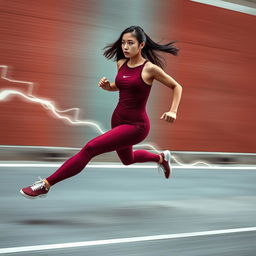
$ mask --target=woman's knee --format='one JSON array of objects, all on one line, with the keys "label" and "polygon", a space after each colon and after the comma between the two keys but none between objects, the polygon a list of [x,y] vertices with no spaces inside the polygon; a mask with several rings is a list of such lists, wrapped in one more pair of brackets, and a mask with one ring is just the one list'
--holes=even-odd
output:
[{"label": "woman's knee", "polygon": [[121,160],[124,165],[129,165],[133,164],[133,161],[129,159],[124,159],[126,160],[122,159]]},{"label": "woman's knee", "polygon": [[124,148],[120,148],[117,150],[116,151],[119,158],[124,165],[130,165],[134,163],[134,158],[132,148],[132,146],[128,146]]}]

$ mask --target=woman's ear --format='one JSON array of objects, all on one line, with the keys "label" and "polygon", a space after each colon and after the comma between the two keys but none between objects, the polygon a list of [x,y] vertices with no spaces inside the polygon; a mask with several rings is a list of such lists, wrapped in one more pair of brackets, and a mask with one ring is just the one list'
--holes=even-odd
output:
[{"label": "woman's ear", "polygon": [[145,42],[143,41],[140,45],[141,50],[145,45]]}]

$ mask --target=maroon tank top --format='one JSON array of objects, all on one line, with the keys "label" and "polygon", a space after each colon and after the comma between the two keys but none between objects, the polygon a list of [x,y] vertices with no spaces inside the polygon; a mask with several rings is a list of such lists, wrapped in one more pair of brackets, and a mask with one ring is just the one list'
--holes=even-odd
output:
[{"label": "maroon tank top", "polygon": [[121,123],[125,123],[132,124],[140,123],[149,124],[149,120],[146,111],[146,105],[151,89],[151,85],[145,83],[142,78],[141,74],[144,66],[148,60],[146,60],[143,64],[136,67],[128,67],[127,63],[129,59],[127,59],[119,69],[117,75],[115,79],[115,83],[119,90],[119,101],[113,114],[118,118]]}]

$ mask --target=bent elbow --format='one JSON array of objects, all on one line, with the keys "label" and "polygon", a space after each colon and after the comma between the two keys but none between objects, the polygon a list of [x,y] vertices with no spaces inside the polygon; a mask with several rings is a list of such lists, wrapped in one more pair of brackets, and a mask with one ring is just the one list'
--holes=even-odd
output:
[{"label": "bent elbow", "polygon": [[176,89],[176,88],[180,91],[182,92],[183,88],[180,84],[176,83],[178,84],[174,84],[176,85],[171,89]]}]

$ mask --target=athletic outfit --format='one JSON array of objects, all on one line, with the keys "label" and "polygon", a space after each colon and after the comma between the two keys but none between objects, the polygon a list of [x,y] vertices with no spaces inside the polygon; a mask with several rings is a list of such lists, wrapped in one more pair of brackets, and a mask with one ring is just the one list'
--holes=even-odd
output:
[{"label": "athletic outfit", "polygon": [[[115,83],[119,90],[119,100],[111,118],[111,125],[112,129],[103,134],[100,135],[91,140],[75,155],[69,159],[58,169],[50,176],[46,178],[50,185],[53,185],[63,180],[73,176],[81,172],[90,160],[94,157],[100,154],[113,151],[116,151],[120,159],[124,165],[129,165],[138,162],[159,162],[160,158],[159,154],[155,154],[144,150],[137,150],[133,151],[133,145],[138,144],[146,138],[150,130],[150,122],[146,110],[146,105],[151,89],[151,85],[145,83],[141,76],[143,68],[148,60],[146,60],[143,64],[136,67],[129,67],[127,64],[128,58],[123,65],[119,69],[115,79]],[[169,165],[168,167],[169,160],[165,157],[166,168],[170,170]],[[36,190],[41,186],[35,184]],[[23,194],[28,194],[23,188]],[[161,166],[165,169],[165,165]]]}]

